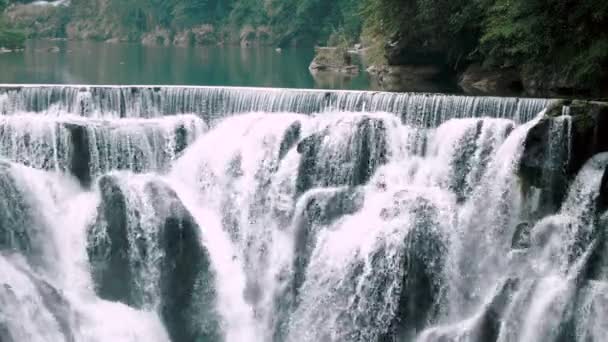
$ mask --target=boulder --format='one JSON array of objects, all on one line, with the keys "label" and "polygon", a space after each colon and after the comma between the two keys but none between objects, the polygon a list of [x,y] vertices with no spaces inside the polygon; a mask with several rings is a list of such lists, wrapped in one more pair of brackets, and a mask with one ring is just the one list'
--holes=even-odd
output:
[{"label": "boulder", "polygon": [[[363,116],[353,125],[356,125],[351,134],[338,136],[331,133],[331,127],[312,134],[301,140],[297,147],[297,151],[302,155],[296,182],[296,192],[298,196],[311,188],[322,187],[356,186],[365,184],[379,167],[387,162],[388,148],[386,138],[386,126],[381,119]],[[339,153],[339,157],[327,161],[327,157],[338,153],[331,153],[335,148],[344,149]],[[331,142],[330,139],[339,139],[340,143]]]},{"label": "boulder", "polygon": [[606,168],[603,173],[600,185],[599,194],[599,195],[597,199],[597,208],[598,214],[600,214],[604,212],[608,209],[608,168]]},{"label": "boulder", "polygon": [[218,319],[215,313],[215,276],[211,269],[209,254],[201,245],[200,228],[172,190],[164,184],[151,182],[147,186],[147,191],[158,216],[163,218],[164,222],[160,228],[160,245],[163,255],[161,266],[161,303],[160,314],[173,341],[214,341],[220,338]]},{"label": "boulder", "polygon": [[174,35],[173,41],[173,45],[180,46],[184,47],[193,45],[194,40],[194,36],[193,35],[192,30],[186,30],[178,32]]},{"label": "boulder", "polygon": [[131,263],[129,257],[131,245],[129,241],[127,204],[125,196],[115,176],[104,176],[99,179],[98,183],[101,199],[97,221],[93,226],[89,228],[87,250],[92,275],[96,288],[97,294],[102,298],[113,301],[118,301],[133,306],[137,305],[134,294],[135,290],[135,281],[132,275]]},{"label": "boulder", "polygon": [[30,215],[32,208],[26,201],[24,196],[21,192],[11,174],[11,165],[0,160],[0,192],[3,194],[0,197],[0,251],[11,250],[16,250],[22,252],[29,252],[33,247],[31,234],[33,231],[29,229],[33,224],[32,219]]},{"label": "boulder", "polygon": [[315,56],[309,67],[310,72],[314,74],[321,72],[332,72],[352,75],[359,73],[359,66],[353,63],[351,55],[345,49],[337,47],[315,47]]},{"label": "boulder", "polygon": [[[153,249],[158,249],[162,256],[156,264],[160,275],[160,284],[159,313],[173,341],[213,341],[218,339],[220,334],[218,319],[215,309],[215,276],[210,267],[210,260],[206,250],[202,247],[199,227],[172,189],[162,182],[150,181],[143,187],[142,199],[151,204],[156,224],[153,238],[147,240],[141,237],[144,233],[138,218],[142,214],[138,208],[130,208],[124,191],[116,176],[102,176],[98,182],[102,198],[97,221],[89,230],[87,250],[97,294],[104,299],[121,302],[137,308],[144,307],[150,299],[141,293],[140,275],[143,259]],[[134,254],[140,257],[133,258]]]},{"label": "boulder", "polygon": [[191,29],[193,42],[196,45],[204,46],[207,45],[214,45],[218,43],[218,38],[217,38],[214,26],[209,24],[205,24],[194,27]]},{"label": "boulder", "polygon": [[303,201],[302,211],[296,214],[295,221],[295,240],[294,277],[293,288],[294,294],[297,298],[297,292],[304,281],[305,273],[311,255],[315,247],[317,234],[322,227],[327,227],[340,218],[346,215],[352,214],[358,211],[363,205],[363,193],[361,189],[344,187],[337,189],[320,189],[316,191],[312,191],[299,201]]},{"label": "boulder", "polygon": [[283,137],[279,150],[279,160],[282,160],[285,156],[295,145],[299,141],[301,134],[301,127],[302,125],[300,121],[296,121],[288,127]]},{"label": "boulder", "polygon": [[425,342],[438,342],[457,341],[480,342],[496,341],[499,337],[501,328],[505,328],[503,320],[505,313],[508,309],[511,298],[518,290],[520,281],[517,279],[509,278],[500,284],[489,303],[483,309],[477,316],[471,317],[467,325],[460,322],[451,325],[434,327],[428,330],[423,332],[418,340]]},{"label": "boulder", "polygon": [[469,341],[476,341],[480,342],[491,341],[496,341],[499,336],[503,317],[511,302],[511,298],[518,289],[519,287],[519,280],[517,279],[509,278],[500,285],[495,295],[485,309],[482,315],[475,325]]},{"label": "boulder", "polygon": [[91,155],[88,132],[86,127],[80,124],[64,123],[62,124],[70,133],[70,137],[72,148],[69,164],[71,174],[77,178],[84,187],[89,187],[91,183],[92,179],[90,164],[91,162]]},{"label": "boulder", "polygon": [[242,47],[261,46],[266,46],[272,44],[272,33],[270,27],[264,26],[254,27],[250,25],[245,25],[241,30],[239,34],[238,41]]},{"label": "boulder", "polygon": [[[529,130],[524,141],[524,150],[519,162],[518,173],[525,186],[532,186],[541,190],[541,209],[546,213],[555,212],[559,207],[566,194],[569,182],[573,180],[587,160],[597,153],[608,151],[608,139],[601,134],[602,129],[608,129],[608,104],[576,101],[557,101],[548,107],[544,117],[533,127]],[[569,113],[572,119],[564,119],[563,113]]]},{"label": "boulder", "polygon": [[389,332],[393,337],[402,338],[409,335],[410,331],[420,331],[430,323],[437,313],[437,305],[442,296],[443,268],[447,251],[446,241],[439,228],[442,223],[439,214],[439,208],[428,198],[422,195],[413,195],[406,190],[394,194],[394,206],[385,209],[381,214],[383,219],[388,220],[400,215],[405,209],[411,216],[410,226],[411,231],[406,236],[403,246],[404,250],[402,287],[397,310]]},{"label": "boulder", "polygon": [[521,78],[523,87],[528,95],[549,97],[560,96],[571,96],[575,93],[582,94],[594,93],[594,89],[589,89],[585,83],[577,80],[574,74],[570,72],[564,72],[564,68],[544,68],[537,65],[524,65],[521,69]]},{"label": "boulder", "polygon": [[487,69],[478,64],[469,65],[459,78],[458,84],[466,93],[478,95],[493,94],[516,95],[521,94],[523,87],[519,72],[516,68],[491,69]]},{"label": "boulder", "polygon": [[[572,117],[571,140],[571,148],[570,159],[567,166],[568,175],[575,176],[589,158],[599,153],[608,151],[608,135],[604,134],[608,129],[608,102],[603,102],[583,101],[575,100],[568,105],[569,109],[569,113]],[[550,111],[549,115],[553,114]]]},{"label": "boulder", "polygon": [[514,234],[512,239],[511,248],[514,249],[525,249],[531,247],[531,233],[534,226],[528,222],[522,222],[516,226]]},{"label": "boulder", "polygon": [[166,46],[170,45],[172,41],[171,37],[171,33],[166,29],[160,27],[156,27],[153,31],[148,32],[142,35],[141,42],[143,45],[160,46]]}]

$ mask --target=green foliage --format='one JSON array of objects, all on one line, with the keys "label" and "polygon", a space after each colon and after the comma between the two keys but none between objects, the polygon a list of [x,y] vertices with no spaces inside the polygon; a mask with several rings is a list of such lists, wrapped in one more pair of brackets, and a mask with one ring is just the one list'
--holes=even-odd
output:
[{"label": "green foliage", "polygon": [[559,71],[574,82],[588,86],[597,85],[608,77],[608,1],[602,0],[579,1],[575,0],[364,0],[362,15],[364,19],[363,37],[377,51],[378,41],[398,43],[397,48],[406,51],[426,50],[441,53],[447,63],[456,66],[463,60],[501,67],[526,65],[540,73],[553,74]]},{"label": "green foliage", "polygon": [[487,12],[487,16],[484,22],[484,30],[480,40],[480,46],[487,63],[498,65],[515,65],[526,63],[536,67],[540,73],[558,70],[578,84],[596,84],[607,77],[608,55],[608,2],[599,0],[580,1],[572,0],[495,0]]},{"label": "green foliage", "polygon": [[11,49],[20,49],[24,47],[26,36],[20,31],[3,28],[0,25],[0,47]]}]

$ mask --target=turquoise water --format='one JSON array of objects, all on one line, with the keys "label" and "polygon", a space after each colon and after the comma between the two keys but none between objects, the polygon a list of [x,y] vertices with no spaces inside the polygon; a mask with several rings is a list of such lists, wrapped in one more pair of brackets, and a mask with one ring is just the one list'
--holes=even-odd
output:
[{"label": "turquoise water", "polygon": [[342,76],[327,76],[315,79],[309,72],[308,67],[313,57],[313,49],[284,49],[280,54],[271,47],[242,48],[233,46],[193,47],[153,47],[136,44],[28,40],[25,51],[20,52],[0,54],[0,83],[96,84],[200,85],[277,87],[298,88],[355,89],[374,89],[368,77],[363,71],[357,76],[349,78]]}]

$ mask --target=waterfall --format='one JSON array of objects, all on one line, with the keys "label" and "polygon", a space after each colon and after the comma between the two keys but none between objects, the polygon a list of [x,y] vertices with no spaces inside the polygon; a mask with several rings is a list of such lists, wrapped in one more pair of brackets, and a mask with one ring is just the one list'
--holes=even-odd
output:
[{"label": "waterfall", "polygon": [[452,118],[475,117],[492,117],[513,119],[520,123],[530,120],[550,102],[545,99],[503,98],[497,97],[473,97],[437,94],[301,90],[250,88],[208,87],[195,87],[89,86],[32,86],[0,85],[0,113],[7,115],[23,112],[41,112],[53,115],[68,113],[88,117],[155,117],[178,114],[198,114],[208,122],[221,119],[228,115],[250,112],[290,112],[308,114],[327,111],[388,112],[401,115],[408,124],[434,126]]},{"label": "waterfall", "polygon": [[565,107],[555,114],[553,100],[400,93],[205,87],[25,86],[0,86],[0,252],[0,342],[36,341],[270,342],[467,341],[601,341],[608,333],[605,322],[608,273],[605,231],[608,218],[602,208],[608,155],[597,154],[575,169],[579,123],[576,108]]}]

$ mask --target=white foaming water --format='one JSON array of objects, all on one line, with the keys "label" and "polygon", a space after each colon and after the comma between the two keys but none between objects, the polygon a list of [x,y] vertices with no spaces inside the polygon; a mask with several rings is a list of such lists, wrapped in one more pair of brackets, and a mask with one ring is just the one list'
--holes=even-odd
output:
[{"label": "white foaming water", "polygon": [[79,167],[84,168],[90,176],[95,177],[112,170],[125,169],[141,172],[150,171],[164,171],[182,150],[206,131],[206,126],[200,118],[192,115],[181,115],[160,119],[140,119],[102,120],[83,118],[71,115],[51,116],[25,113],[20,115],[0,116],[0,156],[35,168],[67,172]]},{"label": "white foaming water", "polygon": [[259,340],[261,333],[255,325],[252,307],[245,302],[243,296],[245,289],[246,281],[241,260],[229,238],[228,234],[222,230],[221,222],[216,213],[199,204],[201,200],[191,193],[190,185],[183,185],[174,181],[173,188],[184,205],[190,212],[201,229],[202,243],[210,255],[212,266],[217,276],[216,289],[218,296],[218,308],[223,320],[222,326],[226,342],[251,341]]},{"label": "white foaming water", "polygon": [[150,312],[137,311],[119,303],[111,303],[98,299],[94,293],[86,258],[86,228],[94,217],[97,198],[93,193],[84,193],[74,181],[61,175],[31,169],[17,165],[9,165],[9,171],[24,199],[33,211],[38,217],[36,221],[45,237],[43,252],[43,263],[34,265],[33,270],[19,258],[0,258],[0,266],[3,270],[4,291],[2,295],[13,308],[3,312],[7,315],[8,341],[59,341],[68,340],[98,342],[107,341],[134,342],[143,340],[163,342],[169,340],[157,316]]},{"label": "white foaming water", "polygon": [[[167,341],[176,334],[172,313],[182,328],[206,333],[207,324],[218,316],[220,339],[228,342],[287,341],[357,342],[378,341],[584,341],[604,338],[607,327],[597,316],[605,313],[605,280],[586,281],[583,276],[598,246],[595,207],[607,158],[599,155],[584,167],[572,184],[560,211],[549,217],[530,219],[517,171],[527,133],[540,119],[531,120],[549,102],[541,100],[462,97],[442,95],[214,88],[144,87],[51,87],[0,89],[0,153],[12,160],[51,172],[9,165],[21,193],[7,197],[27,202],[17,209],[36,213],[30,221],[0,217],[0,223],[33,222],[27,230],[0,227],[0,247],[12,252],[0,255],[0,269],[11,278],[0,277],[0,301],[9,309],[0,309],[0,340],[61,341]],[[114,229],[125,229],[128,251],[107,251],[126,254],[137,299],[131,306],[105,301],[93,277],[86,242],[94,244],[100,219],[114,219]],[[181,226],[169,236],[182,243],[185,237],[199,236],[203,256],[189,250],[203,260],[205,280],[194,286],[212,319],[170,308],[200,299],[163,278],[167,274],[179,281],[188,277],[188,251],[169,261],[163,252],[179,253],[162,244],[161,231]],[[562,148],[569,148],[563,157],[570,160],[571,147],[559,142],[571,135],[572,121],[567,117],[551,119],[551,142],[544,163],[562,164]],[[67,173],[83,169],[73,164],[84,162],[93,181],[99,176],[110,182],[84,189]],[[511,243],[518,224],[531,219],[528,246],[514,251]],[[124,220],[105,211],[109,201],[124,200]],[[74,160],[85,149],[91,159]],[[12,192],[10,184],[0,178],[0,186]],[[0,211],[12,207],[0,201]],[[188,236],[193,225],[200,231]]]}]

